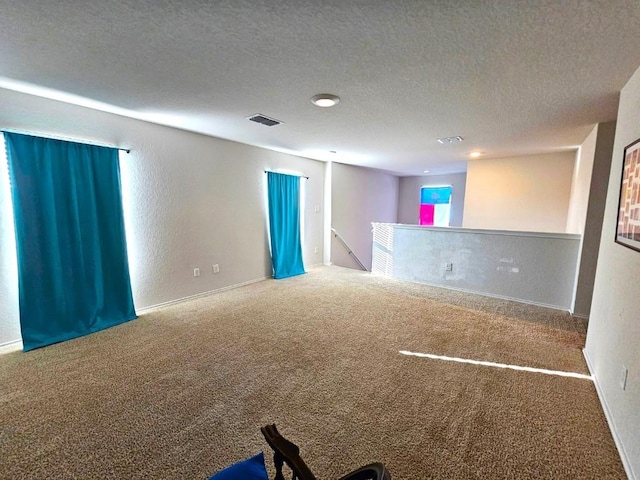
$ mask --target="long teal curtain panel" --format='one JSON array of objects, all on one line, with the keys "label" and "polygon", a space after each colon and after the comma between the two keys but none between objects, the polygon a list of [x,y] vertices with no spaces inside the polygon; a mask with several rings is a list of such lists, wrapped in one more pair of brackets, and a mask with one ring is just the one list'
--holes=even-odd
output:
[{"label": "long teal curtain panel", "polygon": [[76,143],[5,132],[13,204],[18,266],[20,322],[25,351],[95,332],[136,318],[131,289],[126,244],[117,149]]},{"label": "long teal curtain panel", "polygon": [[281,279],[305,273],[302,254],[300,231],[300,177],[272,172],[267,172],[268,178],[268,197],[269,219],[271,251],[274,278]]}]

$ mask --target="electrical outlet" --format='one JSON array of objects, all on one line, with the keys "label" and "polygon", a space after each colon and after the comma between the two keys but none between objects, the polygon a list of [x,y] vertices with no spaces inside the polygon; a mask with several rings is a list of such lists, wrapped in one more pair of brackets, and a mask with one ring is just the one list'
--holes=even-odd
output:
[{"label": "electrical outlet", "polygon": [[623,365],[622,368],[620,376],[620,385],[622,389],[622,390],[626,390],[627,379],[628,375],[628,371],[627,367]]},{"label": "electrical outlet", "polygon": [[193,273],[194,277],[199,277],[200,275],[200,269],[198,268],[194,268]]},{"label": "electrical outlet", "polygon": [[219,265],[220,264],[214,264],[212,267],[213,274],[216,274],[220,272]]},{"label": "electrical outlet", "polygon": [[445,265],[445,271],[448,272],[452,272],[453,270],[453,263],[451,262],[446,262]]}]

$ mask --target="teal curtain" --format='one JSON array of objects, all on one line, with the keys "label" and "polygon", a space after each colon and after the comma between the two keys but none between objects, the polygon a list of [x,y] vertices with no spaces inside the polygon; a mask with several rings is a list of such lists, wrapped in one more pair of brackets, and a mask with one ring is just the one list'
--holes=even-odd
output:
[{"label": "teal curtain", "polygon": [[127,257],[117,149],[9,133],[5,133],[13,205],[18,266],[20,322],[25,351],[88,334],[136,318],[131,289]]},{"label": "teal curtain", "polygon": [[305,273],[303,262],[300,233],[299,187],[300,177],[271,172],[267,172],[268,176],[268,197],[271,252],[274,278],[279,279],[299,275]]}]

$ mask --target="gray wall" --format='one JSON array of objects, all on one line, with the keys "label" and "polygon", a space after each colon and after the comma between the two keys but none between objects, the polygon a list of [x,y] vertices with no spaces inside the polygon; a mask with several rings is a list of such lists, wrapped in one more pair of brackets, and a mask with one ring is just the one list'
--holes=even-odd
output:
[{"label": "gray wall", "polygon": [[[596,386],[623,459],[631,478],[640,479],[640,253],[614,242],[623,158],[624,147],[640,138],[640,70],[637,70],[621,93],[602,231],[585,354],[595,379]],[[620,381],[623,366],[629,369],[626,389],[622,389]]]},{"label": "gray wall", "polygon": [[[492,230],[480,230],[376,224],[374,228],[373,247],[375,272],[399,279],[473,292],[566,310],[570,308],[573,292],[573,284],[580,241],[580,235],[511,232]],[[451,272],[444,269],[447,262],[452,264]]]},{"label": "gray wall", "polygon": [[457,174],[423,176],[411,177],[400,177],[399,182],[398,213],[398,218],[397,222],[403,224],[418,224],[419,216],[420,194],[421,187],[426,186],[452,185],[452,193],[450,217],[450,226],[454,227],[458,227],[462,226],[466,183],[466,173],[455,173]]},{"label": "gray wall", "polygon": [[[323,254],[323,201],[324,169],[323,163],[183,131],[15,92],[0,89],[0,123],[3,127],[97,143],[132,148],[131,155],[121,154],[124,201],[130,264],[135,305],[139,309],[271,276],[271,265],[267,237],[265,169],[285,169],[299,172],[311,178],[303,181],[305,192],[305,240],[303,254],[306,265],[322,263]],[[0,247],[0,344],[19,340],[19,330],[15,249],[6,239],[11,225],[2,214]],[[212,275],[212,264],[220,264],[220,274]],[[201,268],[201,277],[193,278],[194,267]]]},{"label": "gray wall", "polygon": [[588,318],[591,306],[602,228],[612,156],[612,152],[616,126],[615,122],[608,122],[597,125],[595,129],[596,133],[591,172],[582,220],[582,234],[581,251],[575,285],[575,291],[572,309],[572,313],[583,318]]},{"label": "gray wall", "polygon": [[[340,234],[367,269],[371,270],[371,222],[386,222],[395,223],[397,218],[398,202],[398,177],[372,169],[352,166],[333,162],[332,167],[332,207],[331,216],[333,228]],[[358,268],[356,263],[350,258],[345,248],[334,240],[331,245],[331,262],[336,265],[351,268]]]}]

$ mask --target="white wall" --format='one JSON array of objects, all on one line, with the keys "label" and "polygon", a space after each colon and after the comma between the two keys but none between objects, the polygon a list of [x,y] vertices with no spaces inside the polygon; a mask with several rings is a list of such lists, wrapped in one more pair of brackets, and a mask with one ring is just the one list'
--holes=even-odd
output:
[{"label": "white wall", "polygon": [[0,347],[4,344],[21,338],[20,331],[18,301],[17,263],[12,209],[8,175],[8,167],[5,156],[4,142],[2,138],[0,142],[0,188]]},{"label": "white wall", "polygon": [[595,152],[598,129],[597,124],[581,145],[576,156],[572,182],[566,230],[567,233],[583,234],[584,230],[584,225],[587,213],[589,195]]},{"label": "white wall", "polygon": [[508,158],[470,160],[467,165],[466,189],[464,207],[463,227],[469,228],[543,232],[565,232],[566,227],[575,157],[575,152],[558,153]]},{"label": "white wall", "polygon": [[[126,224],[134,299],[137,310],[200,293],[271,276],[265,207],[265,169],[285,169],[298,171],[311,178],[305,182],[305,242],[303,249],[305,265],[322,263],[323,255],[323,202],[324,168],[322,163],[152,124],[11,91],[0,90],[0,125],[6,128],[130,148],[133,152],[121,155]],[[3,240],[0,269],[0,344],[18,340],[18,326],[15,270],[9,264],[15,254]],[[213,276],[211,266],[215,263],[220,264],[220,273]],[[193,278],[194,267],[201,268],[201,277]],[[6,230],[7,220],[3,217],[0,228]]]},{"label": "white wall", "polygon": [[458,227],[462,226],[466,184],[466,173],[457,173],[455,174],[439,175],[408,177],[400,177],[399,182],[398,217],[397,222],[403,224],[418,224],[419,218],[420,192],[422,186],[431,186],[452,185],[452,194],[450,216],[450,226],[454,227]]},{"label": "white wall", "polygon": [[[640,137],[640,68],[623,89],[621,93],[602,233],[585,353],[595,378],[598,389],[623,458],[631,478],[640,479],[640,252],[635,251],[614,242],[624,147]],[[620,378],[623,365],[629,369],[626,390],[620,387]]]},{"label": "white wall", "polygon": [[[366,168],[347,165],[333,162],[332,167],[332,210],[331,215],[333,228],[341,235],[367,269],[371,270],[371,256],[372,222],[382,222],[395,223],[397,218],[398,202],[398,177],[375,170]],[[343,246],[333,240],[331,248],[331,260],[333,264],[352,268],[358,268]]]}]

